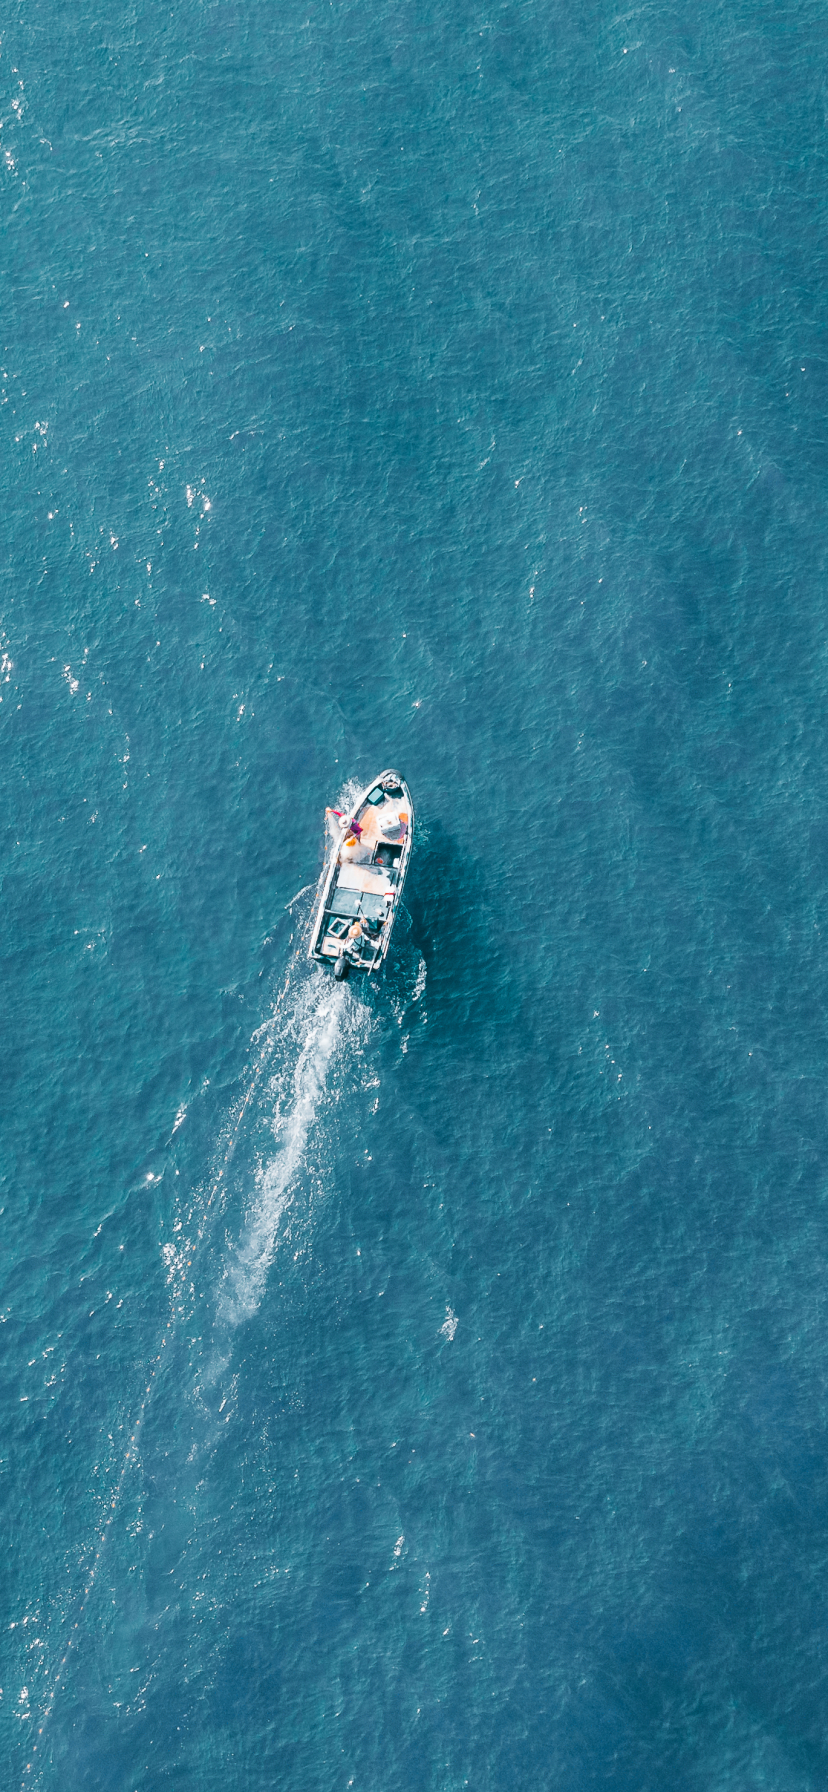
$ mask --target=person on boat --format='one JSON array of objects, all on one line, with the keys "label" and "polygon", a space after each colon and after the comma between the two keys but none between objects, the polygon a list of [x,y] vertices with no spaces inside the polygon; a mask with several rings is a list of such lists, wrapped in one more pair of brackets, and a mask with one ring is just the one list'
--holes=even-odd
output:
[{"label": "person on boat", "polygon": [[340,955],[344,954],[352,964],[360,964],[363,946],[367,945],[375,949],[379,942],[379,923],[363,915],[352,923],[343,942]]},{"label": "person on boat", "polygon": [[327,806],[325,811],[326,821],[332,835],[336,838],[344,831],[347,836],[353,836],[358,842],[361,838],[364,829],[356,819],[352,819],[345,823],[343,812],[337,809]]},{"label": "person on boat", "polygon": [[371,855],[371,844],[362,840],[363,828],[358,822],[352,821],[347,824],[344,841],[340,855],[342,862],[366,863],[370,861]]},{"label": "person on boat", "polygon": [[362,934],[359,920],[355,920],[349,929],[342,945],[341,952],[353,963],[358,963],[361,954]]},{"label": "person on boat", "polygon": [[336,975],[338,980],[347,975],[349,965],[359,965],[361,958],[362,937],[360,924],[357,919],[352,924],[341,943],[337,959]]}]

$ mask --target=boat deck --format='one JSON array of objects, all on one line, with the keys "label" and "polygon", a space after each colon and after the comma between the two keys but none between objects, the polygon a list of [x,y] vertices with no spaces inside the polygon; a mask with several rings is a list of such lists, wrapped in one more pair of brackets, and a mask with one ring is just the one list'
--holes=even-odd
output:
[{"label": "boat deck", "polygon": [[337,889],[346,889],[383,894],[393,891],[394,886],[383,867],[371,865],[357,865],[348,863],[341,866],[340,873],[336,883]]},{"label": "boat deck", "polygon": [[[347,940],[355,969],[371,970],[383,958],[399,892],[400,875],[407,857],[407,832],[411,822],[410,799],[402,783],[394,796],[386,794],[380,802],[370,803],[367,796],[347,817],[360,825],[360,836],[347,845],[348,823],[335,856],[335,866],[316,928],[311,954],[329,960],[338,959]],[[376,936],[365,935],[360,938],[358,956],[350,936],[352,927],[363,919],[380,924]]]}]

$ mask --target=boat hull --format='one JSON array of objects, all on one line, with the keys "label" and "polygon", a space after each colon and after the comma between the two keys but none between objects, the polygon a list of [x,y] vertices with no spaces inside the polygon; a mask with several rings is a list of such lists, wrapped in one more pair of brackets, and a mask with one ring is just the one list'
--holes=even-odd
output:
[{"label": "boat hull", "polygon": [[351,974],[378,975],[387,957],[412,851],[414,814],[409,788],[400,774],[388,769],[369,784],[338,826],[320,884],[315,908],[309,950],[309,958],[332,969],[338,977]]}]

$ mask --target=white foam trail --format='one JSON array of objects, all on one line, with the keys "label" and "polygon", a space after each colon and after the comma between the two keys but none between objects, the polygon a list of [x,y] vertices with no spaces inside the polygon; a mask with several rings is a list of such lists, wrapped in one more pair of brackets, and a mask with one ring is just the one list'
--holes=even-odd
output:
[{"label": "white foam trail", "polygon": [[309,884],[300,889],[295,895],[285,906],[285,912],[290,911],[299,900],[315,887]]},{"label": "white foam trail", "polygon": [[[359,1054],[358,1039],[369,1017],[352,1003],[347,985],[335,984],[325,974],[305,972],[296,991],[296,970],[306,951],[308,927],[305,922],[271,1016],[252,1038],[258,1050],[252,1075],[232,1125],[193,1238],[174,1252],[174,1262],[166,1258],[169,1284],[182,1284],[207,1233],[210,1213],[226,1190],[228,1173],[245,1120],[279,1043],[281,1064],[266,1086],[277,1103],[273,1127],[278,1149],[256,1178],[256,1191],[241,1239],[227,1266],[219,1302],[219,1317],[234,1327],[257,1310],[277,1246],[280,1221],[295,1192],[307,1152],[310,1135],[326,1092],[330,1066],[348,1019],[351,1043]],[[140,1434],[168,1348],[176,1336],[175,1289],[172,1310],[152,1363],[117,1479],[110,1492],[107,1514],[96,1536],[96,1548],[58,1667],[48,1682],[45,1704],[21,1779],[21,1792],[31,1792],[43,1737],[65,1677],[69,1659],[82,1633],[84,1619],[131,1466],[137,1461]],[[228,1366],[228,1358],[215,1362],[213,1378]],[[289,1000],[297,992],[292,1014]],[[183,1116],[176,1115],[175,1132]]]},{"label": "white foam trail", "polygon": [[[62,1684],[72,1652],[79,1639],[85,1610],[92,1594],[130,1468],[137,1461],[139,1437],[157,1382],[158,1372],[174,1334],[175,1325],[172,1312],[152,1363],[141,1401],[132,1423],[129,1440],[117,1480],[110,1493],[107,1515],[96,1536],[96,1545],[75,1616],[56,1670],[48,1679],[46,1697],[36,1735],[30,1749],[20,1784],[21,1792],[29,1792],[39,1765],[36,1760]],[[184,1270],[189,1269],[205,1233],[209,1214],[225,1185],[228,1171],[245,1117],[273,1052],[275,1035],[294,975],[297,962],[304,954],[306,927],[293,953],[271,1017],[254,1035],[258,1056],[247,1090],[237,1113],[218,1170],[205,1202],[195,1240],[186,1247],[188,1254],[182,1261]],[[311,987],[318,991],[318,981],[314,979]]]},{"label": "white foam trail", "polygon": [[[280,1220],[293,1195],[296,1181],[305,1160],[309,1137],[326,1090],[328,1070],[341,1036],[347,992],[342,985],[314,978],[297,1010],[291,1030],[300,1049],[292,1073],[277,1073],[271,1086],[277,1098],[274,1128],[278,1149],[275,1157],[258,1172],[255,1195],[241,1239],[227,1268],[219,1308],[219,1317],[234,1326],[253,1314],[259,1306],[277,1244]],[[288,1101],[283,1109],[283,1085]]]}]

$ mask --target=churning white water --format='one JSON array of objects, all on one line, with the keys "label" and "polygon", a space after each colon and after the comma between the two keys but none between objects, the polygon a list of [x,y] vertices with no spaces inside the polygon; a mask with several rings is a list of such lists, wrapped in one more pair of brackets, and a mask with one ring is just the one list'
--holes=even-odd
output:
[{"label": "churning white water", "polygon": [[276,1151],[260,1166],[240,1237],[226,1266],[219,1302],[219,1317],[231,1324],[238,1324],[257,1310],[277,1245],[281,1219],[293,1196],[306,1156],[309,1138],[326,1091],[329,1070],[342,1035],[349,990],[329,979],[314,976],[305,984],[288,1021],[278,1054],[281,1061],[268,1080],[267,1094],[274,1104],[273,1131]]}]

